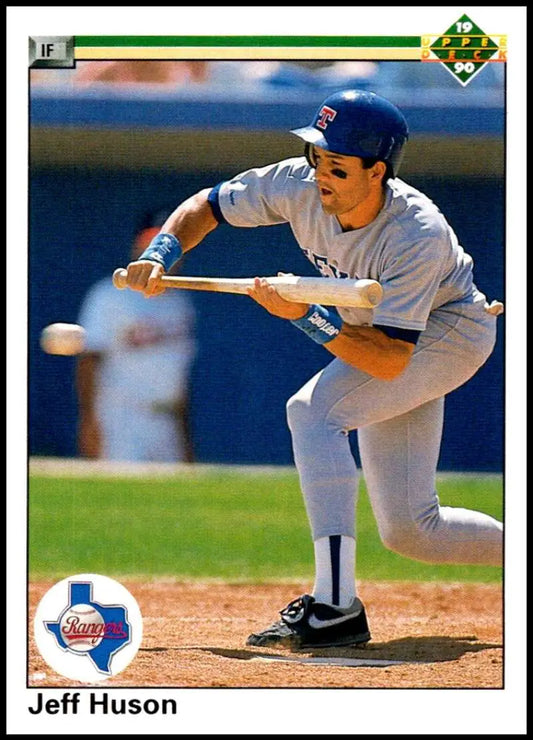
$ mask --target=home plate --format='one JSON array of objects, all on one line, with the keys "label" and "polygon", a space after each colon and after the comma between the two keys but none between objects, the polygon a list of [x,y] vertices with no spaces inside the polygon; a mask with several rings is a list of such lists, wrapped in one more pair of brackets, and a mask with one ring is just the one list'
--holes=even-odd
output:
[{"label": "home plate", "polygon": [[404,664],[407,661],[358,658],[329,657],[292,657],[275,655],[267,656],[252,657],[250,660],[271,662],[271,661],[294,662],[304,664],[331,665],[351,667],[384,667],[394,665]]},{"label": "home plate", "polygon": [[201,646],[195,647],[190,646],[182,649],[196,649],[216,655],[221,657],[240,660],[271,662],[289,662],[301,664],[341,666],[348,667],[385,667],[393,665],[398,665],[414,661],[380,659],[362,658],[342,657],[282,655],[273,653],[272,654],[263,652],[259,653],[248,650],[234,650],[225,648],[205,647]]}]

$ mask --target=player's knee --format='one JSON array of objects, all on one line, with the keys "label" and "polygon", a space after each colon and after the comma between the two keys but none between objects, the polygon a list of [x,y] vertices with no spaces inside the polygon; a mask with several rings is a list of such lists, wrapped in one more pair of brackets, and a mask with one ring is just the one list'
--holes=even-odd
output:
[{"label": "player's knee", "polygon": [[313,422],[313,413],[310,402],[299,393],[297,393],[290,398],[286,405],[287,421],[291,432],[295,432],[302,427],[307,428],[309,424]]},{"label": "player's knee", "polygon": [[406,553],[411,547],[413,539],[413,534],[412,527],[408,530],[402,527],[392,525],[388,526],[383,526],[382,524],[379,531],[381,540],[383,544],[387,549],[402,555]]},{"label": "player's knee", "polygon": [[398,554],[408,557],[420,558],[425,554],[428,546],[428,532],[424,529],[416,522],[411,520],[402,524],[397,521],[388,523],[381,523],[379,530],[380,537],[383,544],[386,548]]},{"label": "player's knee", "polygon": [[379,530],[381,541],[386,548],[405,557],[411,558],[426,562],[441,562],[439,557],[436,561],[433,552],[434,539],[432,535],[438,526],[438,513],[418,518],[402,524],[397,522],[381,523]]},{"label": "player's knee", "polygon": [[325,399],[319,400],[316,396],[299,391],[288,400],[286,407],[288,425],[292,433],[316,431],[321,433],[323,431],[336,433],[344,430],[342,420],[336,418],[332,411],[331,405]]}]

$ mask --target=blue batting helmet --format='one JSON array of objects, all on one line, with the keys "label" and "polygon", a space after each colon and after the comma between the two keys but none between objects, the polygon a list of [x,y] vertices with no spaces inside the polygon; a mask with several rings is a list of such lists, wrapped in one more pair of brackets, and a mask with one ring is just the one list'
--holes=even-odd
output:
[{"label": "blue batting helmet", "polygon": [[403,114],[390,102],[374,93],[361,90],[346,90],[329,95],[319,108],[311,125],[290,131],[308,143],[341,155],[382,160],[391,167],[393,177],[397,174],[402,158],[402,149],[408,138],[408,126]]}]

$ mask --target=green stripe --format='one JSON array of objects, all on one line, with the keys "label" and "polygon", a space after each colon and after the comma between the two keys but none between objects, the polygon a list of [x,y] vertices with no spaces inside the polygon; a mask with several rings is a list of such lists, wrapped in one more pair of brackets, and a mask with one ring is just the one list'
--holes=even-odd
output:
[{"label": "green stripe", "polygon": [[367,48],[382,47],[396,48],[401,47],[421,47],[421,36],[75,36],[75,47],[173,47],[177,46],[192,47],[204,46],[209,47],[247,47],[252,46],[263,47],[267,46],[284,47],[363,47]]}]

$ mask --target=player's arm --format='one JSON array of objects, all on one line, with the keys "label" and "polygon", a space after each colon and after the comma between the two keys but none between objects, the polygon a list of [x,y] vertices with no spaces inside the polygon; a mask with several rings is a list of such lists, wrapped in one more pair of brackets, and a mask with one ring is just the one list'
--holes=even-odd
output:
[{"label": "player's arm", "polygon": [[[252,227],[279,224],[289,221],[288,205],[291,189],[298,180],[292,177],[292,163],[280,162],[260,168],[254,168],[240,174],[231,181],[222,182],[212,188],[202,190],[182,203],[171,215],[155,238],[138,260],[127,267],[127,283],[129,287],[142,291],[146,295],[156,295],[164,290],[158,283],[159,278],[181,255],[194,247],[221,223],[227,223],[236,227]],[[228,210],[231,210],[231,219],[227,220]]]},{"label": "player's arm", "polygon": [[365,372],[382,380],[392,380],[403,372],[409,363],[416,343],[397,338],[388,336],[383,329],[369,326],[354,326],[343,323],[339,334],[333,339],[325,344],[326,348],[337,357]]},{"label": "player's arm", "polygon": [[206,189],[197,193],[181,203],[169,217],[162,227],[160,233],[154,238],[149,246],[139,258],[128,265],[127,270],[127,283],[130,288],[141,291],[148,296],[157,295],[165,290],[157,285],[159,277],[169,270],[172,265],[186,252],[192,249],[206,237],[219,224],[207,199],[211,189]]},{"label": "player's arm", "polygon": [[[407,367],[416,343],[388,335],[385,330],[374,327],[349,325],[338,321],[341,326],[336,326],[319,315],[315,316],[309,304],[305,304],[289,302],[280,297],[273,286],[267,284],[266,280],[257,278],[253,289],[247,291],[251,297],[273,315],[293,321],[322,344],[334,355],[349,364],[377,378],[384,380],[393,380]],[[310,313],[309,319],[304,318]]]}]

